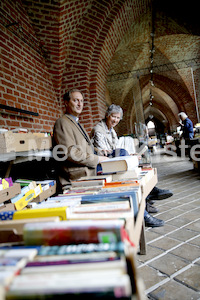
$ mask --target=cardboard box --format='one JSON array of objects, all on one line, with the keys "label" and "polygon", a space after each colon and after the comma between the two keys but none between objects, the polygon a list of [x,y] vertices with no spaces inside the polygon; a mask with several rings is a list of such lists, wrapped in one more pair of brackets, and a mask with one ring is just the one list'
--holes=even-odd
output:
[{"label": "cardboard box", "polygon": [[[38,196],[38,195],[42,193],[42,189],[41,185],[37,185],[39,186],[36,186],[36,188],[28,190],[23,196],[16,200],[14,199],[12,199],[12,204],[13,202],[16,210],[21,210],[25,207],[26,207],[28,203]],[[28,188],[27,186],[26,188]]]},{"label": "cardboard box", "polygon": [[42,192],[42,193],[32,200],[32,202],[41,202],[51,196],[55,194],[56,192],[56,184],[55,184],[48,189]]},{"label": "cardboard box", "polygon": [[18,194],[22,193],[21,192],[21,187],[19,183],[14,183],[13,186],[10,187],[1,191],[0,192],[0,203],[4,203],[5,201],[9,200]]},{"label": "cardboard box", "polygon": [[12,229],[16,230],[17,234],[23,234],[23,228],[25,224],[30,223],[48,222],[57,222],[59,221],[59,217],[57,217],[53,216],[55,217],[39,218],[26,219],[12,220],[0,221],[0,230],[5,230]]},{"label": "cardboard box", "polygon": [[9,204],[4,204],[0,206],[0,212],[12,211],[15,210],[15,207],[13,203],[7,203]]},{"label": "cardboard box", "polygon": [[52,148],[52,138],[51,136],[45,137],[35,136],[37,147],[38,150],[47,150]]},{"label": "cardboard box", "polygon": [[50,149],[52,146],[52,137],[50,136],[45,137],[45,135],[43,134],[37,133],[39,134],[33,133],[14,133],[11,131],[7,131],[7,132],[0,134],[0,154],[3,154],[11,152],[18,152],[29,151],[34,150],[32,151],[39,150],[43,150]]},{"label": "cardboard box", "polygon": [[16,152],[28,151],[33,150],[37,150],[37,144],[35,138],[35,136],[31,133],[14,133],[11,131],[7,131],[7,132],[0,134],[0,154],[3,154],[8,153],[13,151]]}]

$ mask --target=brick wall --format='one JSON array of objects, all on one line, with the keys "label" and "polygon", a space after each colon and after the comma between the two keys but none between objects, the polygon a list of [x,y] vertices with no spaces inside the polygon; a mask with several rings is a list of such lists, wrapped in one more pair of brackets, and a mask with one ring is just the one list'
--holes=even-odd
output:
[{"label": "brick wall", "polygon": [[[37,113],[40,116],[32,116],[3,110],[0,121],[0,126],[5,128],[12,129],[18,127],[23,127],[27,128],[31,131],[40,131],[51,132],[55,121],[59,117],[61,112],[59,104],[52,81],[51,74],[50,74],[44,58],[42,54],[40,45],[35,35],[26,13],[19,1],[2,1],[1,10],[4,14],[3,24],[0,25],[1,70],[0,73],[1,82],[0,95],[0,103],[9,106]],[[7,26],[15,22],[19,22],[17,25]]]},{"label": "brick wall", "polygon": [[[62,98],[63,94],[70,88],[79,88],[85,93],[85,104],[81,119],[88,132],[104,115],[108,103],[113,102],[122,106],[125,112],[124,121],[120,123],[119,134],[130,133],[134,126],[135,117],[131,95],[133,81],[113,85],[113,90],[106,81],[108,73],[111,69],[115,74],[125,66],[123,59],[119,54],[121,48],[125,49],[133,35],[136,43],[143,43],[141,32],[147,30],[145,38],[149,32],[150,15],[146,15],[150,1],[128,0],[25,0],[2,0],[0,8],[1,16],[0,28],[1,40],[1,72],[0,103],[22,109],[31,111],[39,114],[39,116],[24,115],[8,111],[1,114],[0,125],[9,129],[22,126],[28,128],[32,131],[52,131],[54,122],[63,112],[64,108]],[[157,86],[173,99],[179,110],[191,111],[191,119],[195,121],[195,111],[194,94],[190,75],[179,71],[172,81],[170,75],[166,73],[165,76],[157,75],[156,82]],[[172,28],[168,26],[165,31],[160,32],[160,36],[179,32],[176,27]],[[199,88],[198,69],[194,73],[198,98]],[[136,44],[134,55],[131,55],[131,59],[137,59],[141,54]],[[143,76],[142,81],[143,88],[147,86],[150,78]],[[171,45],[165,42],[162,49],[156,52],[161,59],[160,52]],[[143,55],[144,63],[148,64],[148,56]],[[199,40],[194,40],[194,54]],[[116,63],[111,67],[113,56]],[[174,39],[178,46],[178,40],[175,35]],[[147,54],[149,45],[145,44]],[[188,44],[191,39],[188,34]],[[160,20],[165,20],[161,16]]]},{"label": "brick wall", "polygon": [[[54,122],[62,113],[64,108],[62,98],[63,94],[69,89],[75,87],[79,88],[84,92],[86,100],[81,118],[88,132],[104,115],[106,108],[105,92],[106,88],[106,78],[109,68],[110,61],[122,37],[137,16],[145,10],[146,2],[127,0],[94,1],[88,0],[66,0],[62,1],[58,0],[36,0],[32,1],[26,0],[13,1],[3,0],[1,6],[1,14],[5,16],[1,26],[2,45],[1,57],[3,66],[1,72],[2,81],[0,95],[2,104],[39,113],[39,117],[9,113],[2,114],[1,125],[7,128],[22,126],[34,131],[52,131]],[[7,27],[10,23],[19,23],[13,26]]]}]

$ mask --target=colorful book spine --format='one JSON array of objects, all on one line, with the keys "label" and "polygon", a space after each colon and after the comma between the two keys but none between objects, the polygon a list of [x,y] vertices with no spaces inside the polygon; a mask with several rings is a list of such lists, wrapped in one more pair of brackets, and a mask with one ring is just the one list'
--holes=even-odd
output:
[{"label": "colorful book spine", "polygon": [[123,242],[119,242],[117,243],[101,243],[97,244],[93,243],[85,244],[76,244],[57,246],[41,246],[38,251],[38,256],[43,256],[62,255],[75,254],[101,252],[109,252],[114,251],[117,253],[123,253],[124,251],[124,244]]},{"label": "colorful book spine", "polygon": [[113,221],[87,220],[83,220],[81,221],[65,221],[56,223],[56,222],[53,223],[49,222],[37,224],[26,224],[24,227],[24,232],[23,237],[26,245],[67,245],[72,244],[105,243],[116,243],[122,241],[123,230],[124,222],[119,220],[119,222]]}]

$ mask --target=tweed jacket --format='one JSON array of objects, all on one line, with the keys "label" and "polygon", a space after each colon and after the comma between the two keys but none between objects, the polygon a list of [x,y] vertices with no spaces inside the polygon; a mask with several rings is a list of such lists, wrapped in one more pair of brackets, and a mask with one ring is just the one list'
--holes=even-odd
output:
[{"label": "tweed jacket", "polygon": [[70,182],[70,180],[74,180],[79,178],[83,176],[96,175],[96,168],[99,160],[97,155],[94,154],[93,146],[87,133],[83,127],[83,132],[77,122],[69,115],[64,115],[55,122],[53,133],[53,156],[56,161],[54,150],[59,149],[62,153],[56,163],[58,168],[57,168],[59,180],[62,186]]}]

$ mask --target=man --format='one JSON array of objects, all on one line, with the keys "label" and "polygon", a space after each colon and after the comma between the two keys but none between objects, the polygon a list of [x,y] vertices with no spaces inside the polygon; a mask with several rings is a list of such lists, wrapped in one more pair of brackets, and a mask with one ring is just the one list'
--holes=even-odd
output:
[{"label": "man", "polygon": [[179,116],[181,121],[179,122],[181,126],[183,132],[182,137],[185,139],[192,139],[194,137],[193,124],[192,122],[184,112],[182,112],[177,115]]},{"label": "man", "polygon": [[[54,157],[56,161],[57,167],[58,177],[60,186],[58,190],[61,191],[62,187],[70,183],[70,180],[74,180],[84,176],[96,175],[96,170],[97,164],[106,159],[108,159],[104,156],[99,156],[94,154],[94,150],[89,137],[87,133],[84,129],[79,123],[79,116],[83,109],[84,100],[83,95],[78,89],[73,89],[64,95],[64,101],[66,109],[66,114],[64,115],[55,122],[53,134]],[[60,153],[57,158],[55,158],[55,153]]]}]

